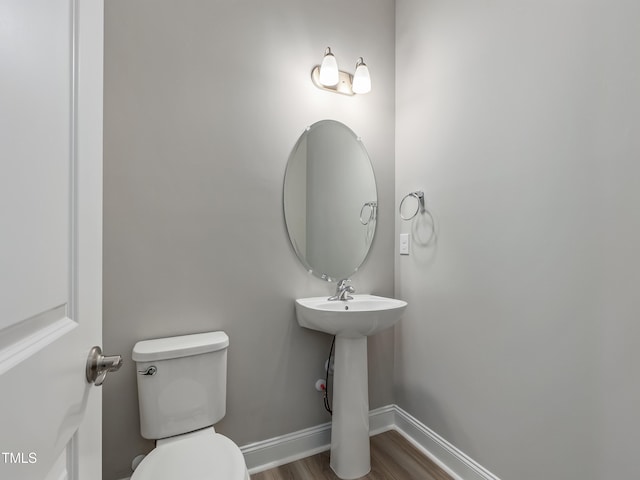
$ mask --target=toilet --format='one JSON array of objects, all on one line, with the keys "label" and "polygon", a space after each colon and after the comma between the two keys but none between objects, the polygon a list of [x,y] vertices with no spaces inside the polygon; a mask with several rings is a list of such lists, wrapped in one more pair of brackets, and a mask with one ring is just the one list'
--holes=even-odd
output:
[{"label": "toilet", "polygon": [[140,463],[134,471],[131,480],[249,480],[249,474],[242,454],[238,446],[228,438],[216,432],[213,425],[224,417],[226,410],[226,385],[228,336],[222,331],[212,332],[141,341],[134,346],[132,357],[136,363],[141,433],[144,438],[156,440],[156,446]]}]

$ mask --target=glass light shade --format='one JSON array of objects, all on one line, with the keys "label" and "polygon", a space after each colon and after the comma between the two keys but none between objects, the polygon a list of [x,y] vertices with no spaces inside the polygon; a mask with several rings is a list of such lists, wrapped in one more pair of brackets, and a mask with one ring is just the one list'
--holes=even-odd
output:
[{"label": "glass light shade", "polygon": [[371,88],[371,81],[369,72],[368,68],[364,62],[360,58],[356,64],[356,68],[353,79],[353,84],[352,88],[354,93],[358,94],[362,94],[370,92]]},{"label": "glass light shade", "polygon": [[319,81],[322,85],[329,86],[333,86],[338,84],[339,80],[339,75],[337,62],[334,56],[328,47],[320,67],[319,77]]}]

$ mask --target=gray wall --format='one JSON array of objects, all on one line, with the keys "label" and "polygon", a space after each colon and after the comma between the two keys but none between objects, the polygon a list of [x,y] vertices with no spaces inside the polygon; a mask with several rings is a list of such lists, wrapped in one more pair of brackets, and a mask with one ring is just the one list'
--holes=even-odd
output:
[{"label": "gray wall", "polygon": [[[631,1],[584,0],[579,2],[396,0],[397,90],[394,83],[394,3],[390,0],[312,3],[294,0],[187,2],[110,0],[106,5],[105,90],[104,347],[110,353],[123,353],[129,363],[104,384],[104,479],[111,480],[127,475],[131,458],[153,446],[139,437],[135,377],[129,354],[136,340],[222,328],[230,334],[228,412],[217,428],[241,445],[328,421],[312,383],[321,373],[330,338],[297,327],[292,304],[295,297],[330,294],[332,287],[306,274],[289,246],[282,216],[282,179],[288,156],[304,127],[326,117],[344,122],[362,137],[374,163],[380,204],[378,230],[369,260],[353,280],[359,291],[392,295],[394,230],[413,234],[412,256],[395,258],[395,294],[409,301],[408,312],[394,333],[388,332],[370,339],[371,408],[395,401],[504,480],[635,478],[635,451],[640,441],[638,364],[639,258],[640,99],[639,6]],[[364,56],[373,73],[373,92],[351,99],[316,90],[308,77],[327,44],[333,48],[343,69],[352,70],[356,57]],[[438,226],[437,242],[430,241],[426,219],[399,223],[393,203],[415,189],[423,189]],[[394,126],[397,161],[394,191]]]},{"label": "gray wall", "polygon": [[[124,354],[126,366],[104,384],[104,480],[128,476],[132,457],[153,447],[139,435],[135,372],[129,355],[136,340],[221,329],[230,335],[227,416],[216,428],[241,445],[330,421],[313,382],[322,375],[331,337],[299,328],[294,317],[293,300],[297,297],[331,294],[334,286],[307,275],[288,242],[282,211],[282,184],[287,159],[304,127],[327,117],[346,123],[361,137],[372,159],[377,178],[380,208],[378,230],[369,259],[353,279],[357,291],[393,295],[394,179],[394,3],[390,0],[368,0],[305,2],[297,0],[233,1],[110,0],[106,2],[105,51],[104,345],[106,352]],[[311,68],[320,62],[325,46],[331,46],[343,70],[353,71],[357,57],[363,55],[373,75],[373,92],[352,98],[319,91],[310,81]],[[371,408],[393,403],[393,331],[370,341]]]},{"label": "gray wall", "polygon": [[636,290],[639,283],[640,204],[640,53],[640,6],[637,2],[593,0],[553,2],[496,0],[487,2],[435,0],[397,0],[396,200],[410,191],[423,188],[438,225],[438,242],[418,244],[429,235],[425,220],[397,223],[399,232],[413,232],[413,255],[396,259],[396,293],[410,303],[406,314],[396,331],[395,362],[397,403],[503,479],[547,479],[569,480],[637,477],[636,449],[640,442],[640,384],[637,377],[640,300]]}]

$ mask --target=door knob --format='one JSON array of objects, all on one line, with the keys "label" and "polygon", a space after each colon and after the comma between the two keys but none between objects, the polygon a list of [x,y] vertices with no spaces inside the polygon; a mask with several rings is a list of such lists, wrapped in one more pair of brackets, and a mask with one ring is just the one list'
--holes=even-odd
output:
[{"label": "door knob", "polygon": [[102,386],[107,374],[119,370],[123,362],[121,355],[111,356],[106,356],[102,355],[102,349],[98,346],[94,346],[89,353],[86,366],[86,378],[88,383],[92,383],[96,386]]}]

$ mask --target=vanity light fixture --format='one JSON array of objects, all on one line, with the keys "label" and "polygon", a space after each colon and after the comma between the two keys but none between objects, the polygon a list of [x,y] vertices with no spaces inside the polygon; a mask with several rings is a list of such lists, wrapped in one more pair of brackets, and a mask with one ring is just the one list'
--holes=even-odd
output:
[{"label": "vanity light fixture", "polygon": [[331,51],[330,47],[327,47],[321,65],[317,65],[313,68],[311,76],[314,84],[318,88],[336,93],[352,96],[356,94],[362,94],[370,92],[371,88],[371,81],[368,68],[361,56],[356,63],[356,69],[354,75],[339,70],[335,57]]}]

